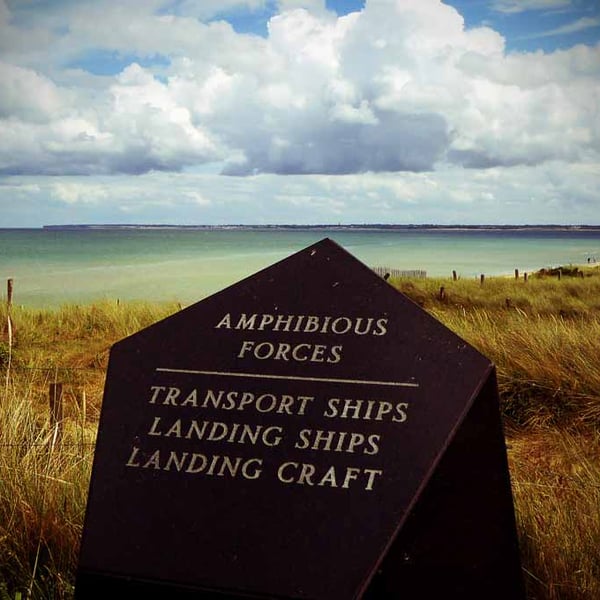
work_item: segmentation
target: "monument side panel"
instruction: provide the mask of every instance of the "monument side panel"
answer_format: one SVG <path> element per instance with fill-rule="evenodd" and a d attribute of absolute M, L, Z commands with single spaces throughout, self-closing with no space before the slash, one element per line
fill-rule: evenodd
<path fill-rule="evenodd" d="M 500 416 L 495 370 L 493 369 L 441 459 L 433 475 L 381 565 L 365 596 L 369 600 L 425 597 L 464 600 L 500 600 L 525 598 L 506 449 Z"/>

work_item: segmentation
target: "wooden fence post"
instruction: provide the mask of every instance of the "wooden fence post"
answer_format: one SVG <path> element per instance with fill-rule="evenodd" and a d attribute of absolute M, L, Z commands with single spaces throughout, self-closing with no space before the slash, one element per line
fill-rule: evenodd
<path fill-rule="evenodd" d="M 11 311 L 13 291 L 13 278 L 7 278 L 7 299 L 6 304 L 7 320 L 4 328 L 4 332 L 6 336 L 8 349 L 8 356 L 6 368 L 5 381 L 6 387 L 9 384 L 12 359 L 12 350 L 14 339 L 14 329 L 11 315 Z"/>
<path fill-rule="evenodd" d="M 82 421 L 85 423 L 86 419 L 86 406 L 87 402 L 85 389 L 81 389 L 78 393 L 77 398 L 78 405 Z"/>
<path fill-rule="evenodd" d="M 8 278 L 7 281 L 7 310 L 10 310 L 12 303 L 13 291 L 14 283 L 12 278 Z"/>
<path fill-rule="evenodd" d="M 86 394 L 85 389 L 81 389 L 77 397 L 78 404 L 80 416 L 80 454 L 83 458 L 85 447 L 85 435 L 86 413 Z"/>
<path fill-rule="evenodd" d="M 558 278 L 559 282 L 561 279 L 562 271 L 560 268 L 558 271 Z"/>
<path fill-rule="evenodd" d="M 516 281 L 517 280 L 519 279 L 519 270 L 517 267 L 514 271 Z"/>
<path fill-rule="evenodd" d="M 438 296 L 440 301 L 445 301 L 446 299 L 446 294 L 445 287 L 443 286 L 441 286 L 439 292 L 439 296 Z"/>
<path fill-rule="evenodd" d="M 58 442 L 62 436 L 62 424 L 64 416 L 63 395 L 63 383 L 51 383 L 49 386 L 50 423 L 52 430 L 56 429 L 56 438 Z"/>
<path fill-rule="evenodd" d="M 453 269 L 452 274 L 453 281 L 457 281 L 457 273 L 455 269 L 454 271 Z"/>
<path fill-rule="evenodd" d="M 480 276 L 480 284 L 483 285 L 485 280 L 485 276 L 486 275 L 482 274 Z"/>
<path fill-rule="evenodd" d="M 526 271 L 524 274 L 524 282 L 527 282 L 528 278 L 528 274 Z"/>

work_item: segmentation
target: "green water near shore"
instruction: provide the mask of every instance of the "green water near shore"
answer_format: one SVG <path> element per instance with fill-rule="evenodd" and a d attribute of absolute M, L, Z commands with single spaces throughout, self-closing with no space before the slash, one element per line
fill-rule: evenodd
<path fill-rule="evenodd" d="M 567 264 L 586 263 L 588 258 L 600 260 L 600 231 L 554 230 L 367 230 L 311 229 L 277 230 L 243 229 L 199 230 L 171 229 L 0 230 L 0 279 L 13 278 L 15 287 L 14 303 L 32 307 L 54 307 L 66 303 L 80 303 L 105 299 L 195 302 L 325 237 L 333 239 L 367 265 L 409 270 L 422 269 L 430 276 L 450 276 L 453 269 L 463 278 L 512 273 L 515 268 L 530 272 L 540 268 Z"/>

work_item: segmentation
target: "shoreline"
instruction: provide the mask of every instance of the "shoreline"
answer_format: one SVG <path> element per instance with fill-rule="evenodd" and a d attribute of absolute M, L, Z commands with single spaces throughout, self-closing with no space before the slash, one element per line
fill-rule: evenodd
<path fill-rule="evenodd" d="M 360 224 L 355 226 L 270 226 L 247 226 L 243 229 L 211 226 L 194 227 L 121 225 L 117 226 L 78 225 L 71 229 L 54 228 L 31 230 L 4 230 L 0 236 L 0 248 L 3 258 L 0 268 L 0 298 L 6 287 L 2 280 L 13 279 L 15 303 L 33 307 L 52 308 L 67 304 L 113 300 L 179 301 L 188 304 L 219 292 L 325 237 L 330 238 L 372 270 L 412 272 L 424 271 L 428 279 L 449 280 L 454 270 L 462 280 L 512 276 L 516 268 L 529 275 L 539 270 L 577 265 L 584 269 L 588 258 L 600 259 L 600 230 L 538 227 L 500 227 L 386 226 Z"/>
<path fill-rule="evenodd" d="M 18 301 L 18 288 L 11 305 L 17 309 L 27 311 L 53 312 L 71 308 L 83 308 L 95 306 L 111 305 L 127 307 L 144 306 L 158 307 L 177 306 L 184 308 L 204 300 L 221 292 L 231 285 L 236 285 L 237 281 L 209 293 L 201 294 L 194 298 L 189 298 L 184 295 L 167 297 L 114 295 L 82 296 L 78 298 L 69 298 L 45 302 L 39 302 L 25 291 L 25 301 Z M 582 276 L 564 275 L 562 281 L 577 281 L 592 276 L 600 275 L 600 261 L 591 264 L 583 263 L 564 264 L 553 267 L 548 266 L 527 271 L 519 269 L 519 278 L 515 278 L 514 270 L 491 274 L 483 273 L 486 282 L 497 280 L 505 282 L 525 283 L 523 274 L 527 274 L 529 282 L 538 280 L 558 280 L 558 276 L 547 273 L 544 277 L 537 277 L 540 271 L 560 268 L 576 269 Z M 456 281 L 453 281 L 452 275 L 416 277 L 391 277 L 394 281 L 398 282 L 397 288 L 404 282 L 416 281 L 421 282 L 438 283 L 446 285 L 463 282 L 480 282 L 480 275 L 470 276 L 464 276 L 459 273 Z M 6 306 L 6 292 L 0 295 L 0 304 Z"/>

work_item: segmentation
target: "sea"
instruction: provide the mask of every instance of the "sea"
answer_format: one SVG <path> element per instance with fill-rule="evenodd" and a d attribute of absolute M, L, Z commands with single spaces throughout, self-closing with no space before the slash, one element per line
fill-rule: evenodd
<path fill-rule="evenodd" d="M 64 305 L 106 300 L 174 301 L 187 304 L 200 300 L 324 238 L 332 239 L 368 266 L 404 270 L 424 270 L 428 277 L 451 277 L 453 269 L 462 278 L 511 274 L 516 268 L 522 273 L 562 265 L 600 262 L 600 228 L 531 228 L 357 227 L 150 227 L 144 226 L 98 227 L 0 229 L 0 283 L 4 289 L 0 297 L 6 298 L 6 285 L 1 282 L 13 279 L 13 303 L 34 308 L 54 308 Z"/>

